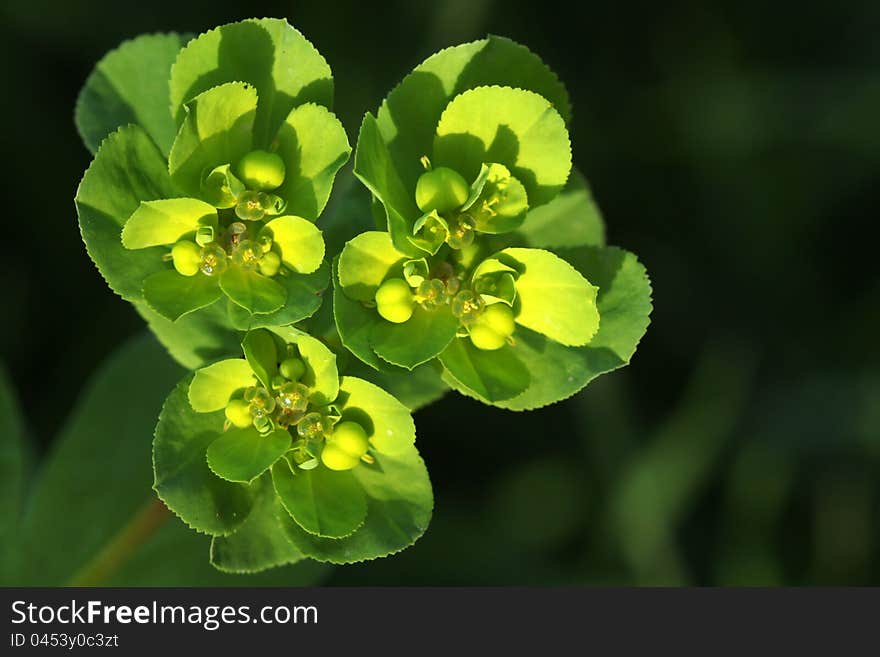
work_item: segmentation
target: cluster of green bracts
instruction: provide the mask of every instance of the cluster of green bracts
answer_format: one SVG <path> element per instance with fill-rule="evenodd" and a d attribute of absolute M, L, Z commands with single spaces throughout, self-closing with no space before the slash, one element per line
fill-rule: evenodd
<path fill-rule="evenodd" d="M 361 125 L 353 172 L 372 194 L 372 206 L 347 186 L 335 209 L 325 212 L 334 182 L 352 152 L 344 129 L 331 110 L 333 84 L 330 68 L 311 43 L 284 21 L 263 18 L 222 26 L 187 42 L 177 35 L 149 35 L 126 43 L 103 59 L 87 82 L 77 107 L 77 125 L 95 157 L 78 190 L 76 203 L 86 249 L 112 289 L 135 306 L 173 357 L 192 372 L 166 399 L 154 440 L 155 489 L 164 503 L 192 528 L 212 536 L 211 563 L 223 570 L 248 573 L 308 557 L 340 564 L 388 555 L 411 545 L 426 529 L 434 505 L 427 471 L 414 446 L 412 411 L 452 388 L 491 404 L 519 410 L 545 405 L 574 394 L 596 376 L 627 363 L 647 326 L 651 291 L 644 269 L 631 254 L 605 246 L 603 225 L 582 178 L 572 171 L 569 98 L 556 77 L 532 52 L 510 41 L 494 37 L 442 51 L 416 68 Z M 378 230 L 362 230 L 369 217 L 375 217 Z"/>

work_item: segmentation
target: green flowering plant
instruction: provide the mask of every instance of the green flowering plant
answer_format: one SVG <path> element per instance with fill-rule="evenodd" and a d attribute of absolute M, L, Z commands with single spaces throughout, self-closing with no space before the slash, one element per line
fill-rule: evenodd
<path fill-rule="evenodd" d="M 125 43 L 99 62 L 77 101 L 76 125 L 94 156 L 74 199 L 86 249 L 112 290 L 133 304 L 171 356 L 190 372 L 166 397 L 153 440 L 154 489 L 163 504 L 193 530 L 211 536 L 210 561 L 218 570 L 244 574 L 304 560 L 347 563 L 389 555 L 412 545 L 427 529 L 433 509 L 432 483 L 415 445 L 414 411 L 453 389 L 489 404 L 520 411 L 546 405 L 576 393 L 596 376 L 627 364 L 648 325 L 652 294 L 645 270 L 633 255 L 605 244 L 604 224 L 585 180 L 572 166 L 568 94 L 556 76 L 529 49 L 495 36 L 440 51 L 411 72 L 361 124 L 352 176 L 341 170 L 352 152 L 344 128 L 332 112 L 333 80 L 328 63 L 305 37 L 283 20 L 260 18 L 222 26 L 192 39 L 173 34 L 147 35 Z M 323 294 L 332 281 L 332 301 Z"/>
<path fill-rule="evenodd" d="M 292 562 L 307 556 L 320 561 L 347 562 L 384 556 L 411 545 L 426 529 L 434 505 L 427 471 L 414 445 L 415 427 L 409 409 L 375 384 L 353 376 L 339 376 L 335 355 L 318 340 L 293 328 L 250 331 L 241 343 L 244 357 L 228 358 L 199 369 L 171 392 L 160 417 L 154 444 L 155 488 L 160 498 L 192 528 L 213 535 L 211 560 L 219 569 L 244 572 Z"/>
<path fill-rule="evenodd" d="M 303 36 L 283 21 L 266 19 L 223 26 L 191 41 L 172 58 L 168 54 L 180 40 L 175 36 L 146 37 L 127 43 L 103 59 L 86 86 L 78 104 L 77 120 L 88 143 L 97 141 L 97 124 L 108 129 L 78 190 L 76 202 L 87 250 L 112 288 L 123 297 L 172 322 L 204 308 L 213 322 L 234 329 L 289 324 L 314 314 L 330 276 L 321 232 L 314 224 L 326 204 L 336 174 L 351 154 L 345 130 L 330 110 L 333 80 L 325 60 Z M 158 53 L 168 79 L 161 91 L 149 97 L 150 121 L 117 127 L 112 124 L 121 117 L 108 113 L 104 78 L 114 71 L 118 97 L 138 94 L 136 110 L 140 111 L 142 96 L 157 89 L 139 89 L 136 77 L 123 78 L 121 67 Z M 283 66 L 284 60 L 294 57 L 300 62 L 296 67 Z"/>
<path fill-rule="evenodd" d="M 572 395 L 598 375 L 627 363 L 648 323 L 651 290 L 644 269 L 630 253 L 604 247 L 602 224 L 580 175 L 571 173 L 571 152 L 567 124 L 571 114 L 567 93 L 555 75 L 533 53 L 505 38 L 493 37 L 441 51 L 417 67 L 386 98 L 375 117 L 367 113 L 360 130 L 355 157 L 355 173 L 373 195 L 373 208 L 385 229 L 358 234 L 344 246 L 335 270 L 334 309 L 338 330 L 345 347 L 377 370 L 409 369 L 435 360 L 449 386 L 485 402 L 516 410 L 540 407 Z M 597 227 L 560 231 L 560 225 L 575 224 L 585 213 Z"/>

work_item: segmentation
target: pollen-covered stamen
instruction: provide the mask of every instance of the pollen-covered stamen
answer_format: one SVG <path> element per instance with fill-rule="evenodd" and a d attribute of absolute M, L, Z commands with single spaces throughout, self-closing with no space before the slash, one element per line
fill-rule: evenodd
<path fill-rule="evenodd" d="M 471 290 L 467 289 L 460 291 L 451 302 L 451 311 L 460 321 L 462 325 L 467 326 L 473 323 L 477 318 L 485 305 L 485 303 L 482 298 Z"/>
<path fill-rule="evenodd" d="M 258 243 L 252 240 L 243 240 L 237 245 L 232 254 L 232 259 L 235 264 L 245 269 L 255 269 L 264 255 L 262 249 Z"/>
<path fill-rule="evenodd" d="M 235 207 L 235 212 L 236 216 L 245 221 L 255 221 L 262 220 L 273 207 L 274 203 L 272 197 L 262 192 L 247 191 L 241 194 Z"/>
<path fill-rule="evenodd" d="M 304 416 L 297 425 L 297 434 L 304 439 L 308 441 L 318 439 L 322 437 L 327 429 L 325 419 L 320 413 L 312 412 Z"/>
<path fill-rule="evenodd" d="M 473 243 L 475 235 L 475 228 L 476 224 L 471 215 L 465 213 L 458 216 L 456 220 L 451 222 L 447 242 L 452 249 L 461 249 Z"/>
<path fill-rule="evenodd" d="M 446 285 L 439 279 L 435 278 L 422 281 L 417 290 L 417 301 L 427 310 L 433 310 L 447 303 L 448 299 Z"/>
<path fill-rule="evenodd" d="M 279 408 L 285 411 L 305 411 L 308 406 L 309 396 L 309 388 L 302 384 L 292 382 L 283 385 L 279 390 L 276 399 Z"/>

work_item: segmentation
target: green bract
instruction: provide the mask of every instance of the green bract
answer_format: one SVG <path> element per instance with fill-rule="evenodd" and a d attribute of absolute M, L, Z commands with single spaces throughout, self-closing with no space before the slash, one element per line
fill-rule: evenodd
<path fill-rule="evenodd" d="M 351 152 L 343 127 L 328 108 L 332 95 L 332 79 L 325 61 L 304 38 L 284 21 L 266 19 L 227 25 L 200 36 L 178 52 L 180 38 L 145 38 L 124 44 L 98 65 L 78 104 L 77 121 L 84 135 L 107 134 L 80 186 L 76 200 L 81 228 L 89 253 L 112 288 L 123 297 L 173 322 L 198 310 L 208 322 L 234 329 L 291 324 L 314 313 L 330 277 L 322 234 L 314 224 L 326 204 L 336 174 Z M 137 98 L 139 75 L 152 91 L 142 122 L 137 112 L 108 112 L 106 97 Z M 164 66 L 165 84 L 153 83 L 158 65 Z M 287 56 L 297 58 L 294 66 L 281 64 Z M 169 124 L 177 135 L 168 142 Z M 223 312 L 204 312 L 217 304 Z M 176 59 L 167 55 L 174 42 Z"/>
<path fill-rule="evenodd" d="M 263 567 L 290 562 L 299 554 L 330 561 L 354 561 L 382 556 L 406 547 L 420 536 L 430 519 L 432 500 L 430 481 L 414 446 L 415 428 L 409 410 L 378 386 L 353 376 L 339 376 L 333 355 L 321 342 L 295 329 L 257 330 L 248 333 L 242 345 L 244 358 L 225 359 L 200 369 L 181 383 L 167 400 L 158 425 L 154 447 L 155 487 L 162 500 L 192 528 L 215 536 L 213 554 L 215 565 L 228 571 L 242 568 L 227 547 L 238 542 L 266 540 L 275 547 Z"/>

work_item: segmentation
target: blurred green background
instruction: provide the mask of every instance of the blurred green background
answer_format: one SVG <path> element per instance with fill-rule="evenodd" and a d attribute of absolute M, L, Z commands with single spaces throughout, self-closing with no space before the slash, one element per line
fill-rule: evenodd
<path fill-rule="evenodd" d="M 41 451 L 72 409 L 80 388 L 103 359 L 143 325 L 131 307 L 110 293 L 83 250 L 71 199 L 90 158 L 72 126 L 75 96 L 97 59 L 124 39 L 150 31 L 197 31 L 250 16 L 286 16 L 324 53 L 336 76 L 336 108 L 354 142 L 360 120 L 411 67 L 439 48 L 495 33 L 516 39 L 539 53 L 567 84 L 576 110 L 572 130 L 576 164 L 586 173 L 607 221 L 609 242 L 636 252 L 652 274 L 655 308 L 651 326 L 630 368 L 601 378 L 571 400 L 525 415 L 491 409 L 453 394 L 418 413 L 419 443 L 435 484 L 436 512 L 426 537 L 397 557 L 333 570 L 331 584 L 880 584 L 880 292 L 875 239 L 880 190 L 880 2 L 559 3 L 504 0 L 273 2 L 151 0 L 143 3 L 5 0 L 0 9 L 0 69 L 6 92 L 0 108 L 6 231 L 0 275 L 4 298 L 0 348 Z"/>

